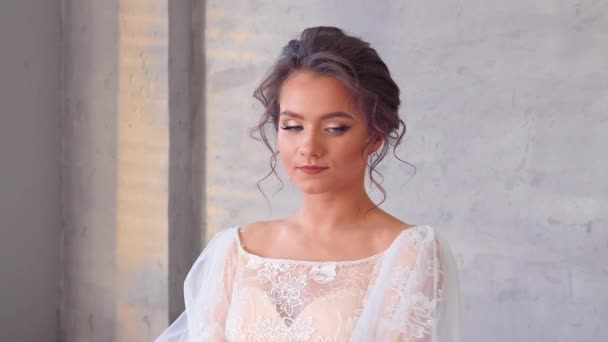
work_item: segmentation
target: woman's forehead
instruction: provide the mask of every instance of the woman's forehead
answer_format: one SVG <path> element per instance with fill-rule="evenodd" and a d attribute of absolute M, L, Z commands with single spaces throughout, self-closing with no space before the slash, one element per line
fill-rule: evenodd
<path fill-rule="evenodd" d="M 279 102 L 280 112 L 286 112 L 295 113 L 305 118 L 320 118 L 325 115 L 332 113 L 347 113 L 352 115 L 356 119 L 361 117 L 351 92 L 345 87 L 341 81 L 333 77 L 328 76 L 305 70 L 301 70 L 294 73 L 287 78 L 282 85 L 279 97 Z"/>

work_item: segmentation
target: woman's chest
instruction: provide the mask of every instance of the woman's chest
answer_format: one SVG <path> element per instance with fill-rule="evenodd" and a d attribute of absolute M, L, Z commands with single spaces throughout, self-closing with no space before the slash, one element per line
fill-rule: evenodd
<path fill-rule="evenodd" d="M 229 341 L 346 341 L 362 310 L 375 272 L 375 262 L 357 263 L 303 263 L 299 264 L 270 262 L 262 258 L 249 258 L 242 261 L 235 273 L 231 299 L 226 325 L 226 334 Z"/>

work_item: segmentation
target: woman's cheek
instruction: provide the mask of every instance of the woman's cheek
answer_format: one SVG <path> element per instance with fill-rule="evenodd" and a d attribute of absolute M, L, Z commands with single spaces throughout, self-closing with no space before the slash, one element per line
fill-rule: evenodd
<path fill-rule="evenodd" d="M 360 144 L 354 143 L 347 144 L 343 146 L 342 151 L 340 154 L 344 159 L 345 163 L 347 163 L 351 166 L 355 166 L 364 163 L 361 154 L 362 149 L 357 146 Z"/>

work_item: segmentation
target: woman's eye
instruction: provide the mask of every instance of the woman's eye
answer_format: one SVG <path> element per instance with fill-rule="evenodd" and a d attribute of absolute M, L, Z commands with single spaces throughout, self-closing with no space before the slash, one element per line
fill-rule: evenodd
<path fill-rule="evenodd" d="M 284 125 L 280 127 L 284 130 L 291 131 L 301 130 L 302 128 L 302 126 L 296 125 Z"/>
<path fill-rule="evenodd" d="M 334 133 L 342 133 L 349 129 L 351 127 L 347 126 L 337 126 L 333 127 L 328 127 L 327 130 Z"/>
<path fill-rule="evenodd" d="M 343 133 L 351 127 L 348 126 L 336 126 L 332 127 L 329 127 L 325 129 L 331 133 L 335 133 L 338 134 Z M 288 131 L 299 131 L 303 130 L 303 126 L 299 125 L 283 125 L 282 124 L 281 129 Z"/>

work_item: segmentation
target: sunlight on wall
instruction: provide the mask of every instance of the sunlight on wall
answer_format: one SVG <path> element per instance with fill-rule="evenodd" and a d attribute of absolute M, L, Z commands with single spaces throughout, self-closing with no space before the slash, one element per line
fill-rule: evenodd
<path fill-rule="evenodd" d="M 169 152 L 168 79 L 168 14 L 166 1 L 143 2 L 134 0 L 123 0 L 121 4 L 119 19 L 118 100 L 117 130 L 118 134 L 117 177 L 116 269 L 117 309 L 117 339 L 121 341 L 152 340 L 151 326 L 164 326 L 167 320 L 166 309 L 168 301 L 167 284 L 150 283 L 151 279 L 166 279 L 168 264 L 168 246 L 167 242 L 168 228 L 168 162 Z"/>

